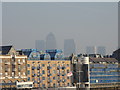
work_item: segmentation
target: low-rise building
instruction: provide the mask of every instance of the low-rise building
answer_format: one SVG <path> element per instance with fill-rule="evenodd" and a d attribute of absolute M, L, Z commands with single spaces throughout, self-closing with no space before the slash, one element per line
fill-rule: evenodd
<path fill-rule="evenodd" d="M 26 82 L 27 80 L 27 71 L 26 73 L 27 69 L 27 65 L 26 67 L 27 63 L 27 56 L 23 55 L 19 55 L 19 53 L 12 47 L 14 46 L 1 46 L 0 49 L 0 54 L 1 52 L 0 59 L 0 88 L 16 88 L 16 82 Z"/>
<path fill-rule="evenodd" d="M 118 88 L 120 85 L 120 69 L 119 65 L 118 60 L 117 60 L 114 58 L 90 58 L 89 61 L 90 61 L 89 66 L 90 78 L 89 76 L 90 80 L 90 87 L 93 88 Z"/>
<path fill-rule="evenodd" d="M 67 87 L 71 86 L 71 77 L 67 75 L 67 74 L 71 72 L 71 64 L 69 60 L 27 60 L 27 78 L 28 76 L 27 80 L 30 81 L 32 81 L 34 84 L 34 88 L 48 88 Z"/>
<path fill-rule="evenodd" d="M 120 64 L 120 48 L 118 49 L 117 50 L 113 52 L 112 57 L 116 58 L 119 62 Z"/>
<path fill-rule="evenodd" d="M 115 58 L 111 58 L 95 57 L 89 57 L 81 56 L 81 57 L 77 59 L 77 60 L 73 58 L 72 64 L 73 72 L 73 85 L 76 85 L 78 89 L 79 88 L 86 88 L 95 89 L 99 89 L 101 88 L 105 90 L 109 88 L 109 89 L 120 88 L 119 85 L 120 87 L 120 65 L 116 59 Z M 75 78 L 76 77 L 78 78 Z"/>

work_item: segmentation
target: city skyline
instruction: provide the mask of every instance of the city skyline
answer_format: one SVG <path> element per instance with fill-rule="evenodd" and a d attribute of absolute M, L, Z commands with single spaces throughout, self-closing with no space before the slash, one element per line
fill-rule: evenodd
<path fill-rule="evenodd" d="M 45 50 L 45 41 L 43 40 L 36 40 L 35 43 L 35 48 L 40 51 L 40 50 L 43 51 Z"/>
<path fill-rule="evenodd" d="M 46 35 L 51 32 L 53 32 L 56 37 L 57 44 L 57 48 L 59 49 L 63 49 L 64 47 L 64 39 L 66 39 L 73 38 L 75 42 L 76 46 L 76 52 L 79 53 L 85 53 L 85 50 L 86 46 L 105 46 L 107 51 L 106 50 L 107 54 L 111 54 L 113 51 L 117 49 L 118 45 L 118 34 L 117 24 L 118 19 L 117 14 L 118 16 L 117 9 L 117 2 L 115 3 L 116 2 L 108 3 L 110 2 L 104 3 L 93 3 L 95 2 L 89 3 L 80 3 L 82 2 L 76 3 L 45 3 L 42 2 L 38 3 L 3 3 L 2 8 L 3 16 L 2 20 L 3 20 L 2 30 L 3 28 L 2 37 L 2 44 L 5 45 L 13 45 L 17 48 L 19 49 L 24 48 L 35 48 L 35 40 L 45 40 Z"/>
<path fill-rule="evenodd" d="M 46 50 L 49 49 L 56 49 L 57 48 L 57 44 L 55 36 L 51 31 L 46 37 L 46 43 L 45 47 L 46 45 Z"/>
<path fill-rule="evenodd" d="M 94 46 L 87 46 L 86 49 L 86 54 L 100 54 L 104 56 L 105 54 L 106 56 L 106 47 L 104 46 L 96 46 L 98 47 Z"/>
<path fill-rule="evenodd" d="M 73 53 L 74 54 L 76 54 L 76 46 L 74 40 L 75 39 L 65 39 L 64 42 L 64 54 L 65 56 L 69 56 Z"/>

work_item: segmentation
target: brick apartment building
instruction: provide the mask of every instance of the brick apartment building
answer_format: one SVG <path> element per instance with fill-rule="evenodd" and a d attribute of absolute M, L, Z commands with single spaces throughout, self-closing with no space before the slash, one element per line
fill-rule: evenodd
<path fill-rule="evenodd" d="M 27 66 L 27 62 L 26 59 L 27 61 L 27 56 L 23 55 L 21 55 L 15 50 L 13 46 L 1 46 L 0 49 L 0 88 L 16 88 L 16 82 L 26 82 L 27 80 L 27 68 L 26 64 Z"/>

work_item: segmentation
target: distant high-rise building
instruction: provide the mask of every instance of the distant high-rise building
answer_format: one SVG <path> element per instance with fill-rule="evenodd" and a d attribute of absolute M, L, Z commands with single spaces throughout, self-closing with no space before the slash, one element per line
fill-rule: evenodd
<path fill-rule="evenodd" d="M 106 48 L 104 46 L 101 46 L 97 47 L 97 54 L 106 55 Z"/>
<path fill-rule="evenodd" d="M 54 35 L 51 31 L 47 36 L 46 39 L 46 49 L 56 49 L 56 40 Z"/>
<path fill-rule="evenodd" d="M 45 41 L 43 40 L 36 40 L 35 43 L 35 48 L 40 51 L 45 51 Z"/>
<path fill-rule="evenodd" d="M 86 47 L 86 54 L 96 54 L 96 47 L 94 46 L 90 46 Z"/>
<path fill-rule="evenodd" d="M 76 48 L 75 43 L 73 39 L 68 39 L 64 40 L 64 55 L 66 56 L 71 55 L 71 54 L 76 52 Z"/>

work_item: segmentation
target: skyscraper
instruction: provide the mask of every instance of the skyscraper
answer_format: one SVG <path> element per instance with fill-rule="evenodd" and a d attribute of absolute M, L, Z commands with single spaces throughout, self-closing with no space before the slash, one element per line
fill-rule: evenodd
<path fill-rule="evenodd" d="M 75 43 L 73 39 L 67 39 L 65 40 L 64 41 L 64 55 L 67 56 L 72 54 L 73 52 L 75 55 L 76 49 Z"/>
<path fill-rule="evenodd" d="M 57 45 L 56 47 L 56 40 L 54 34 L 51 32 L 47 35 L 46 40 L 46 49 L 56 49 Z"/>
<path fill-rule="evenodd" d="M 86 47 L 86 54 L 96 54 L 96 47 L 94 46 L 90 46 Z"/>
<path fill-rule="evenodd" d="M 97 54 L 106 55 L 106 48 L 104 46 L 101 46 L 97 47 Z"/>
<path fill-rule="evenodd" d="M 35 43 L 35 48 L 40 51 L 45 51 L 45 41 L 43 40 L 36 40 Z"/>

